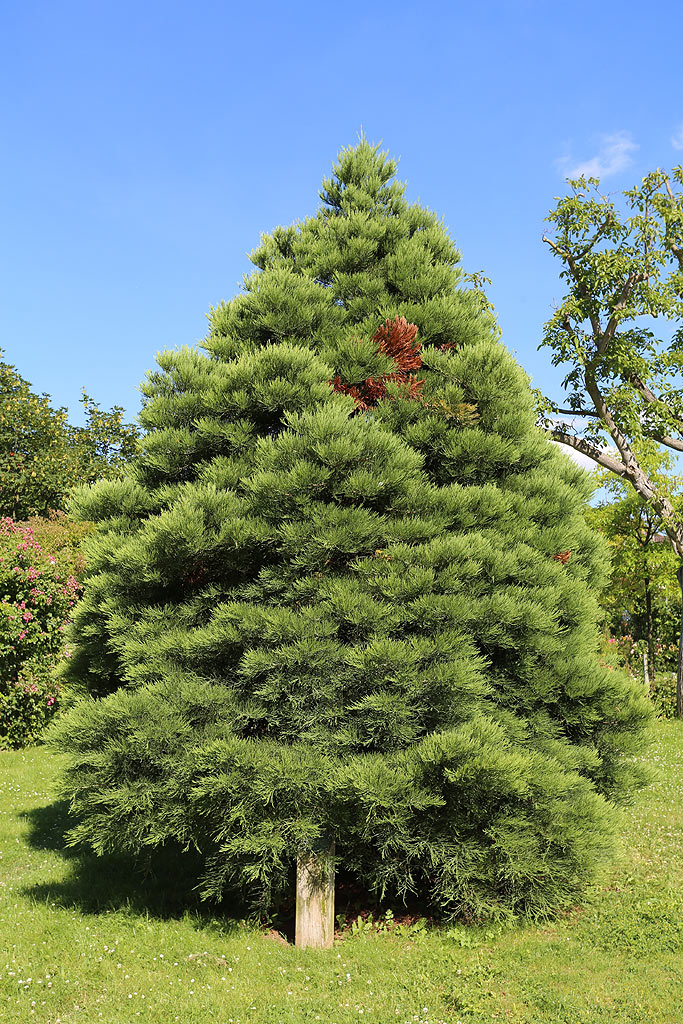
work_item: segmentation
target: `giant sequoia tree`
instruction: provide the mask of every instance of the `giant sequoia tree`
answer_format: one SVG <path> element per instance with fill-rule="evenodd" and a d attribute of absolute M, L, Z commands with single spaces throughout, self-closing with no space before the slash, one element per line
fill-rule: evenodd
<path fill-rule="evenodd" d="M 79 820 L 71 837 L 98 850 L 141 849 L 171 841 L 197 846 L 204 859 L 204 892 L 213 898 L 235 885 L 258 907 L 271 907 L 291 888 L 295 865 L 326 873 L 331 862 L 378 895 L 394 899 L 416 894 L 437 912 L 483 917 L 550 911 L 571 902 L 611 842 L 611 805 L 635 784 L 633 755 L 649 712 L 640 690 L 598 660 L 595 589 L 605 570 L 601 541 L 583 522 L 589 480 L 534 426 L 534 403 L 525 375 L 496 338 L 495 325 L 477 293 L 465 286 L 456 249 L 436 215 L 406 201 L 392 161 L 363 141 L 340 155 L 316 216 L 263 237 L 242 294 L 212 310 L 204 351 L 165 352 L 145 384 L 139 457 L 126 480 L 101 483 L 77 496 L 79 514 L 100 524 L 89 549 L 86 594 L 77 613 L 71 674 L 93 694 L 62 721 L 56 739 L 70 757 L 64 784 Z"/>

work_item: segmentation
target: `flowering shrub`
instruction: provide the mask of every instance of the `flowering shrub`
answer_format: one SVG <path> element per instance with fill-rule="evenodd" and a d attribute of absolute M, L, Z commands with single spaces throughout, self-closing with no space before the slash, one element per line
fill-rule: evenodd
<path fill-rule="evenodd" d="M 24 672 L 20 679 L 3 687 L 0 693 L 0 744 L 11 747 L 21 747 L 37 739 L 54 715 L 59 705 L 60 687 L 53 677 L 35 676 L 29 672 Z"/>
<path fill-rule="evenodd" d="M 55 669 L 61 658 L 68 655 L 64 631 L 80 589 L 75 577 L 55 555 L 46 553 L 35 537 L 32 526 L 0 518 L 0 744 L 19 746 L 35 738 L 59 706 L 59 687 L 55 678 Z"/>

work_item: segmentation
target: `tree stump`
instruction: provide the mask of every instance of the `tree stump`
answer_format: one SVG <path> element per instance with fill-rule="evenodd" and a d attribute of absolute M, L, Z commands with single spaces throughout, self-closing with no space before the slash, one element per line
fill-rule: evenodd
<path fill-rule="evenodd" d="M 334 889 L 335 881 L 334 858 L 334 841 L 321 841 L 315 848 L 300 854 L 297 860 L 297 880 L 295 946 L 302 948 L 312 947 L 323 948 L 331 948 L 334 940 Z"/>

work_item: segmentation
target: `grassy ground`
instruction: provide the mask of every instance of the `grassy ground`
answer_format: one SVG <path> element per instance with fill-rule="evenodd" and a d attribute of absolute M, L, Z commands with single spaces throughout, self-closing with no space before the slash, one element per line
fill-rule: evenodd
<path fill-rule="evenodd" d="M 64 851 L 61 841 L 66 809 L 51 796 L 56 760 L 43 749 L 0 753 L 0 1020 L 72 1024 L 147 1022 L 193 1024 L 297 1024 L 301 1022 L 397 1024 L 480 1024 L 493 1021 L 515 1024 L 675 1024 L 683 1020 L 683 723 L 659 723 L 649 757 L 659 770 L 657 780 L 625 814 L 623 847 L 619 862 L 577 911 L 544 927 L 524 926 L 501 934 L 464 928 L 383 934 L 361 932 L 336 943 L 332 951 L 300 951 L 222 916 L 177 910 L 183 898 L 183 881 L 171 872 L 164 882 L 140 882 L 125 860 L 86 858 Z"/>

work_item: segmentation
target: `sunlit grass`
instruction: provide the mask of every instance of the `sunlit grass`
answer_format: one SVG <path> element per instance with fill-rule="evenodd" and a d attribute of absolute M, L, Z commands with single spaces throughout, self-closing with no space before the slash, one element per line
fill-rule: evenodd
<path fill-rule="evenodd" d="M 544 926 L 523 926 L 503 933 L 459 927 L 415 934 L 351 934 L 329 951 L 300 951 L 229 918 L 230 907 L 218 914 L 190 903 L 189 884 L 171 864 L 153 879 L 141 880 L 124 858 L 94 859 L 63 850 L 62 836 L 67 809 L 52 796 L 57 760 L 43 748 L 0 754 L 0 1022 L 37 1020 L 51 1024 L 140 1021 L 189 1024 L 292 1024 L 319 1020 L 331 1024 L 350 1021 L 467 1024 L 495 1021 L 523 1024 L 672 1024 L 683 1021 L 681 986 L 683 972 L 683 724 L 659 723 L 648 758 L 658 769 L 657 779 L 625 813 L 620 860 L 576 911 Z"/>

